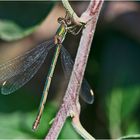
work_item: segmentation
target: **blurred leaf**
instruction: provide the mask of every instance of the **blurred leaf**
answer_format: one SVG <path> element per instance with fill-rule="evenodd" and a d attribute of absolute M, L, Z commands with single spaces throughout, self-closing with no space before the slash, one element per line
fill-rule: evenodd
<path fill-rule="evenodd" d="M 132 112 L 132 115 L 134 111 L 139 103 L 140 97 L 140 87 L 139 85 L 137 86 L 127 88 L 124 90 L 123 91 L 123 98 L 122 113 L 122 118 L 124 118 L 125 120 L 126 116 L 129 116 Z"/>
<path fill-rule="evenodd" d="M 121 131 L 120 129 L 121 125 L 120 127 L 121 123 L 121 113 L 122 97 L 122 91 L 120 90 L 114 90 L 111 94 L 107 102 L 108 113 L 109 125 L 109 131 L 112 138 L 117 138 L 115 137 L 121 136 Z"/>
<path fill-rule="evenodd" d="M 0 2 L 0 39 L 7 41 L 11 41 L 20 39 L 27 36 L 33 32 L 36 28 L 46 17 L 49 13 L 53 6 L 55 2 L 51 1 L 49 2 Z"/>
<path fill-rule="evenodd" d="M 0 139 L 9 139 L 16 138 L 14 139 L 23 138 L 32 138 L 30 134 L 26 133 L 24 133 L 19 129 L 20 125 L 21 124 L 20 119 L 24 117 L 18 112 L 14 113 L 8 114 L 4 114 L 0 113 L 0 125 L 1 123 L 0 128 Z"/>
<path fill-rule="evenodd" d="M 135 134 L 137 135 L 130 135 L 119 138 L 118 140 L 129 139 L 140 139 L 140 134 Z"/>
<path fill-rule="evenodd" d="M 129 126 L 126 131 L 126 135 L 137 134 L 139 133 L 139 126 L 137 121 L 136 120 L 132 120 L 130 123 L 130 120 L 128 124 Z"/>
<path fill-rule="evenodd" d="M 123 134 L 128 134 L 137 133 L 139 129 L 138 130 L 138 126 L 135 125 L 133 125 L 138 123 L 136 119 L 133 119 L 134 116 L 133 115 L 136 108 L 139 102 L 140 98 L 140 88 L 139 86 L 136 86 L 127 88 L 120 89 L 114 89 L 111 94 L 108 100 L 107 101 L 108 112 L 109 126 L 110 134 L 112 138 L 116 138 L 121 136 Z M 122 124 L 125 124 L 125 122 L 127 122 L 127 126 Z M 131 120 L 136 120 L 132 122 Z M 123 125 L 123 128 L 125 129 L 122 129 L 122 125 Z"/>
<path fill-rule="evenodd" d="M 48 103 L 47 105 L 47 109 L 45 109 L 39 126 L 38 130 L 34 132 L 32 130 L 32 125 L 35 119 L 37 112 L 37 111 L 26 113 L 20 112 L 18 111 L 14 113 L 0 113 L 0 139 L 32 139 L 42 139 L 45 137 L 51 126 L 50 124 L 49 126 L 49 122 L 54 118 L 57 111 L 57 107 L 56 107 L 55 103 Z M 59 137 L 60 139 L 67 138 L 72 138 L 77 139 L 81 138 L 79 136 L 74 130 L 71 125 L 71 120 L 67 120 L 65 124 Z"/>
<path fill-rule="evenodd" d="M 2 40 L 9 41 L 17 40 L 29 35 L 30 34 L 38 27 L 36 26 L 35 26 L 32 28 L 26 29 L 26 30 L 20 27 L 16 24 L 10 21 L 6 21 L 7 20 L 3 21 L 0 21 L 0 37 Z"/>

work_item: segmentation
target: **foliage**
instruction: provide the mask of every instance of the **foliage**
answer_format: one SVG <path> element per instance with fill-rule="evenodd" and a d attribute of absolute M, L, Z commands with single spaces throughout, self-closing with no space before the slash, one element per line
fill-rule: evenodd
<path fill-rule="evenodd" d="M 136 133 L 139 128 L 138 121 L 135 119 L 134 112 L 138 105 L 140 98 L 140 90 L 139 86 L 135 86 L 137 87 L 133 87 L 124 89 L 116 89 L 113 91 L 112 92 L 109 98 L 106 98 L 109 100 L 107 101 L 108 107 L 108 112 L 109 126 L 110 134 L 112 138 L 116 138 L 119 136 L 130 134 Z M 129 122 L 129 124 L 126 123 Z"/>
<path fill-rule="evenodd" d="M 31 128 L 34 118 L 35 120 L 36 111 L 28 113 L 16 112 L 7 114 L 3 113 L 0 113 L 0 124 L 1 122 L 0 131 L 0 138 L 5 139 L 26 139 L 35 138 L 42 139 L 44 136 L 45 138 L 46 132 L 50 127 L 49 122 L 54 116 L 55 112 L 56 114 L 56 110 L 52 105 L 48 105 L 49 110 L 45 111 L 40 126 L 36 132 L 33 132 Z M 64 128 L 61 133 L 59 138 L 63 139 L 64 138 L 77 138 L 78 140 L 79 136 L 78 135 L 72 128 L 70 120 L 65 124 Z"/>
<path fill-rule="evenodd" d="M 54 4 L 54 2 L 0 2 L 0 37 L 2 40 L 9 41 L 17 40 L 27 36 L 35 31 L 35 30 L 38 26 L 45 18 L 48 15 Z"/>

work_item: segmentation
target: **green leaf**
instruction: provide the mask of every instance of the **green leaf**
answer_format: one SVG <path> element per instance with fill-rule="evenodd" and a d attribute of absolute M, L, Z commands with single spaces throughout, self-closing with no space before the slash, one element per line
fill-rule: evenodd
<path fill-rule="evenodd" d="M 135 120 L 133 120 L 127 124 L 129 124 L 129 127 L 127 127 L 126 134 L 127 135 L 131 135 L 140 133 L 139 132 L 139 125 L 137 121 Z"/>
<path fill-rule="evenodd" d="M 134 134 L 136 135 L 132 135 L 124 136 L 118 139 L 118 140 L 129 139 L 140 139 L 140 134 Z"/>
<path fill-rule="evenodd" d="M 1 123 L 0 128 L 0 139 L 12 139 L 24 138 L 28 139 L 33 137 L 28 133 L 23 133 L 22 130 L 21 132 L 19 128 L 21 123 L 21 119 L 23 119 L 23 116 L 18 112 L 14 113 L 4 114 L 0 113 L 0 125 Z"/>
<path fill-rule="evenodd" d="M 132 112 L 132 115 L 134 111 L 139 103 L 140 97 L 140 86 L 138 85 L 139 86 L 130 87 L 123 90 L 123 98 L 122 113 L 122 119 L 124 118 L 125 120 L 126 116 L 129 116 Z"/>
<path fill-rule="evenodd" d="M 43 139 L 47 134 L 51 126 L 49 123 L 55 116 L 57 112 L 57 105 L 54 104 L 56 103 L 47 103 L 46 105 L 46 109 L 44 109 L 43 115 L 40 123 L 38 128 L 35 132 L 33 131 L 32 130 L 32 125 L 35 119 L 37 112 L 38 111 L 34 111 L 27 113 L 18 111 L 11 113 L 0 113 L 0 139 L 32 139 Z M 59 137 L 61 139 L 69 139 L 67 138 L 79 139 L 80 137 L 75 131 L 71 124 L 71 120 L 67 120 L 63 128 Z"/>
<path fill-rule="evenodd" d="M 114 90 L 116 91 L 112 91 L 112 92 L 109 98 L 108 97 L 107 105 L 108 111 L 109 127 L 109 131 L 112 138 L 117 138 L 115 137 L 121 136 L 121 132 L 120 128 L 121 122 L 121 113 L 122 97 L 122 91 L 120 90 Z"/>
<path fill-rule="evenodd" d="M 6 20 L 4 21 L 0 20 L 0 38 L 3 40 L 8 41 L 12 41 L 20 39 L 29 35 L 33 32 L 35 31 L 38 26 L 35 26 L 31 28 L 27 29 L 26 30 L 20 27 L 16 24 L 13 22 Z"/>
<path fill-rule="evenodd" d="M 123 133 L 123 135 L 130 134 L 134 134 L 139 132 L 139 130 L 138 125 L 134 125 L 134 124 L 138 124 L 138 120 L 136 120 L 135 115 L 133 116 L 135 110 L 139 102 L 140 98 L 140 86 L 135 86 L 131 87 L 123 88 L 114 89 L 111 93 L 109 98 L 107 101 L 108 114 L 109 124 L 109 131 L 112 138 L 116 138 L 121 136 Z M 132 121 L 133 119 L 133 123 Z"/>
<path fill-rule="evenodd" d="M 5 41 L 11 41 L 20 39 L 27 36 L 33 32 L 35 31 L 35 30 L 46 17 L 49 13 L 53 6 L 55 2 L 51 1 L 49 2 L 0 2 L 0 39 L 4 40 Z"/>

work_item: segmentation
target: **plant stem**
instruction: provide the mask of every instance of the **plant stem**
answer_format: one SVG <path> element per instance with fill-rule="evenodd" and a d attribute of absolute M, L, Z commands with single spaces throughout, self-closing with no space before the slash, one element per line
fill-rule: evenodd
<path fill-rule="evenodd" d="M 68 0 L 61 0 L 64 7 L 68 13 L 75 23 L 75 24 L 80 25 L 81 25 L 82 20 L 81 22 L 81 20 L 74 11 L 71 6 Z"/>
<path fill-rule="evenodd" d="M 53 124 L 48 134 L 45 139 L 48 140 L 53 139 L 57 139 L 58 136 L 64 124 L 67 117 L 70 116 L 72 117 L 72 123 L 75 129 L 80 135 L 86 139 L 94 139 L 82 126 L 79 120 L 80 110 L 79 97 L 79 93 L 81 86 L 81 85 L 87 62 L 93 37 L 95 30 L 96 25 L 99 15 L 103 2 L 103 0 L 94 0 L 96 1 L 91 0 L 91 1 L 87 9 L 82 15 L 82 16 L 79 18 L 83 20 L 83 19 L 87 22 L 92 18 L 83 31 L 83 34 L 81 38 L 78 50 L 75 61 L 73 69 L 67 89 L 65 95 L 63 99 L 63 102 L 57 114 Z"/>

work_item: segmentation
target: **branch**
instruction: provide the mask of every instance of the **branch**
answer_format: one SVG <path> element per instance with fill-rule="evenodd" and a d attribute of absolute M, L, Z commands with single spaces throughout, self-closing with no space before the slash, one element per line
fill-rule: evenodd
<path fill-rule="evenodd" d="M 75 63 L 73 69 L 67 89 L 65 95 L 63 99 L 63 102 L 54 120 L 54 122 L 48 134 L 45 139 L 48 140 L 53 139 L 57 139 L 58 136 L 64 124 L 67 117 L 71 116 L 72 118 L 72 123 L 76 131 L 82 136 L 86 139 L 94 139 L 82 126 L 79 120 L 80 110 L 79 97 L 79 93 L 81 86 L 82 81 L 86 66 L 93 37 L 95 30 L 96 25 L 99 15 L 103 2 L 103 0 L 94 0 L 96 1 L 91 0 L 91 1 L 86 11 L 81 15 L 80 19 L 86 21 L 84 22 L 88 22 L 86 27 L 83 31 L 83 34 L 81 38 L 78 51 L 76 56 Z M 90 22 L 89 21 L 88 23 L 89 19 L 93 19 Z"/>
<path fill-rule="evenodd" d="M 77 25 L 81 25 L 82 20 L 79 18 L 72 8 L 68 1 L 69 0 L 62 0 L 62 3 L 64 7 L 70 16 Z"/>

